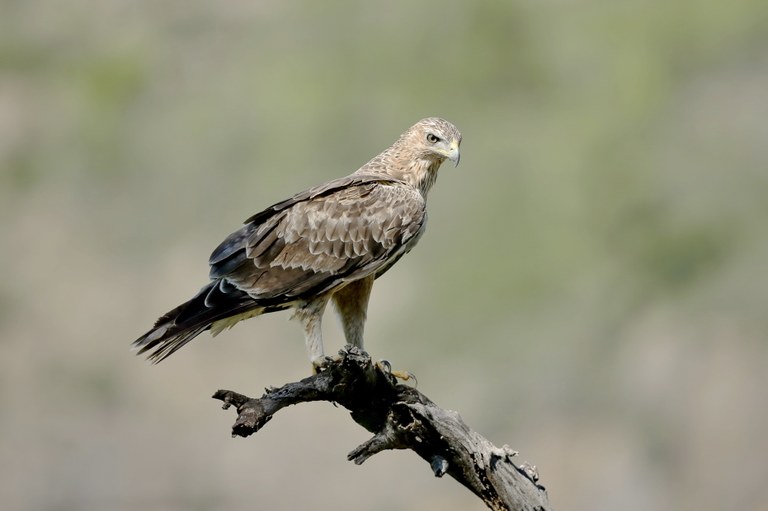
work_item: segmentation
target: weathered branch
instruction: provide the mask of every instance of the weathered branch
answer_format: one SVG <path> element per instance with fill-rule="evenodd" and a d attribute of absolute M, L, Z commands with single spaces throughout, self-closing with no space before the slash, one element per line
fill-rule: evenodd
<path fill-rule="evenodd" d="M 413 387 L 399 384 L 393 376 L 372 361 L 366 353 L 349 345 L 340 353 L 341 359 L 332 362 L 320 373 L 282 387 L 267 389 L 262 398 L 252 398 L 227 390 L 218 390 L 213 397 L 223 401 L 225 410 L 234 404 L 239 415 L 232 429 L 233 436 L 249 436 L 264 426 L 278 410 L 290 405 L 311 401 L 328 401 L 340 404 L 351 412 L 352 419 L 375 435 L 348 454 L 348 459 L 359 465 L 378 452 L 390 449 L 411 449 L 428 462 L 437 477 L 449 474 L 483 500 L 493 510 L 531 510 L 544 511 L 550 508 L 544 487 L 538 484 L 535 468 L 526 464 L 516 465 L 511 460 L 517 453 L 505 445 L 500 449 L 468 427 L 456 412 L 442 409 Z"/>

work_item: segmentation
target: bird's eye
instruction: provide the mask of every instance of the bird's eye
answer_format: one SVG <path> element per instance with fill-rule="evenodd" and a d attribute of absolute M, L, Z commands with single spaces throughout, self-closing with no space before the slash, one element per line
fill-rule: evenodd
<path fill-rule="evenodd" d="M 427 137 L 428 142 L 434 144 L 441 140 L 440 139 L 440 138 L 435 135 L 431 133 L 428 133 L 426 139 Z"/>

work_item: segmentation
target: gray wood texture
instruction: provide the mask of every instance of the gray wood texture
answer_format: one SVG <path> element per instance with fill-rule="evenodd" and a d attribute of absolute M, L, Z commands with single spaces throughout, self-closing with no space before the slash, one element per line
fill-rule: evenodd
<path fill-rule="evenodd" d="M 448 474 L 475 494 L 492 510 L 527 510 L 546 511 L 551 509 L 545 488 L 539 483 L 535 467 L 527 464 L 516 465 L 512 459 L 517 453 L 507 446 L 497 447 L 466 425 L 457 412 L 441 408 L 412 386 L 399 383 L 387 368 L 372 362 L 367 353 L 348 345 L 340 354 L 340 358 L 329 362 L 323 371 L 300 381 L 269 389 L 259 398 L 253 398 L 228 390 L 218 390 L 213 397 L 223 401 L 225 410 L 234 405 L 239 416 L 232 428 L 233 436 L 246 437 L 256 432 L 272 419 L 275 413 L 286 406 L 313 401 L 327 401 L 339 404 L 350 411 L 352 419 L 374 435 L 347 455 L 349 460 L 361 464 L 376 453 L 390 449 L 410 449 L 426 460 L 437 478 Z"/>

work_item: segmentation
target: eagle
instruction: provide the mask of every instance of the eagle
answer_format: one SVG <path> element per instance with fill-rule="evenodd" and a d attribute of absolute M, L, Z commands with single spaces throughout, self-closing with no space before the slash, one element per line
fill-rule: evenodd
<path fill-rule="evenodd" d="M 326 305 L 332 300 L 339 315 L 347 343 L 363 349 L 363 336 L 370 293 L 375 279 L 382 275 L 415 246 L 425 230 L 427 218 L 426 202 L 428 194 L 436 180 L 439 167 L 447 159 L 459 165 L 462 136 L 455 126 L 442 118 L 424 118 L 407 130 L 389 147 L 351 174 L 306 190 L 273 205 L 247 219 L 242 227 L 228 236 L 210 255 L 210 281 L 194 297 L 159 318 L 151 330 L 133 342 L 134 349 L 156 363 L 161 362 L 207 329 L 214 336 L 244 320 L 267 313 L 291 309 L 304 330 L 307 350 L 314 372 L 320 371 L 329 360 L 324 353 L 321 324 Z"/>

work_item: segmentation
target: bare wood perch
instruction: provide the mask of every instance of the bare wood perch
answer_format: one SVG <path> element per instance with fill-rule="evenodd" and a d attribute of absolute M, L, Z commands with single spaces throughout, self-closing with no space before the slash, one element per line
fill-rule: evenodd
<path fill-rule="evenodd" d="M 290 405 L 311 401 L 327 401 L 337 403 L 348 409 L 356 422 L 375 435 L 348 454 L 348 459 L 359 465 L 378 452 L 390 449 L 411 449 L 428 462 L 437 478 L 447 473 L 483 500 L 490 509 L 511 511 L 523 510 L 550 511 L 546 490 L 539 484 L 535 468 L 525 464 L 515 465 L 511 458 L 518 453 L 506 446 L 499 448 L 468 427 L 456 412 L 440 408 L 415 388 L 397 383 L 396 379 L 372 362 L 368 354 L 350 345 L 340 352 L 341 358 L 331 363 L 321 373 L 281 387 L 268 389 L 261 398 L 251 398 L 229 390 L 218 390 L 213 397 L 223 401 L 225 410 L 234 404 L 239 415 L 232 429 L 233 436 L 247 437 L 262 428 L 278 410 Z"/>

